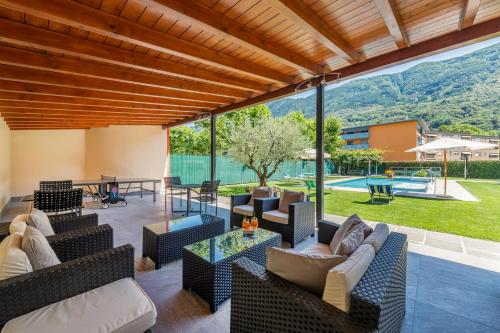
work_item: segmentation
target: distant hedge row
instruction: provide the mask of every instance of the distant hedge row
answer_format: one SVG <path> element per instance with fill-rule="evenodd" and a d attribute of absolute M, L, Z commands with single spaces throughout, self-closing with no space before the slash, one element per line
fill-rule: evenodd
<path fill-rule="evenodd" d="M 476 179 L 500 179 L 500 163 L 499 159 L 494 161 L 468 161 L 468 177 Z M 443 168 L 443 161 L 419 161 L 393 162 L 387 161 L 380 164 L 383 169 L 393 168 L 416 167 L 426 168 L 433 167 L 439 167 Z M 448 161 L 448 176 L 453 177 L 464 177 L 464 161 Z"/>

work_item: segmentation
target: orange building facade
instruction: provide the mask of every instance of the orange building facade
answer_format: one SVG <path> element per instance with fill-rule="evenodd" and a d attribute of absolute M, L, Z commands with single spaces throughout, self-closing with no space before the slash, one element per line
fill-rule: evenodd
<path fill-rule="evenodd" d="M 345 141 L 344 149 L 363 149 L 372 148 L 382 150 L 384 161 L 407 161 L 424 160 L 422 153 L 409 153 L 405 151 L 425 143 L 425 133 L 428 129 L 424 122 L 415 119 L 402 121 L 372 125 L 348 128 L 343 129 L 341 138 Z"/>

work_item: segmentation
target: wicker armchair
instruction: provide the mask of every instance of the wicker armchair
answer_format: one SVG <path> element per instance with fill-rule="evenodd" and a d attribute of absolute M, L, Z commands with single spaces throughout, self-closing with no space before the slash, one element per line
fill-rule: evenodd
<path fill-rule="evenodd" d="M 251 194 L 240 194 L 236 195 L 231 195 L 230 210 L 230 228 L 237 227 L 241 227 L 244 216 L 244 215 L 237 213 L 233 212 L 233 208 L 238 206 L 247 205 L 249 202 L 251 198 Z"/>
<path fill-rule="evenodd" d="M 99 226 L 72 231 L 48 237 L 47 239 L 62 263 L 54 266 L 0 281 L 0 327 L 4 326 L 7 321 L 45 306 L 77 295 L 126 277 L 134 277 L 134 248 L 130 245 L 113 248 L 113 230 L 108 224 Z"/>
<path fill-rule="evenodd" d="M 47 213 L 57 213 L 67 211 L 74 211 L 80 214 L 82 209 L 83 203 L 83 188 L 75 188 L 77 189 L 57 190 L 51 190 L 47 191 L 37 190 L 34 191 L 34 207 Z"/>
<path fill-rule="evenodd" d="M 284 242 L 289 242 L 292 248 L 299 242 L 310 236 L 314 236 L 315 230 L 315 204 L 309 201 L 294 203 L 289 205 L 288 222 L 287 224 L 279 223 L 267 220 L 263 218 L 263 213 L 269 211 L 278 210 L 280 198 L 271 198 L 255 199 L 254 204 L 255 213 L 259 220 L 259 226 L 265 229 L 280 233 Z"/>
<path fill-rule="evenodd" d="M 43 191 L 60 190 L 65 190 L 72 189 L 73 187 L 72 180 L 61 180 L 57 181 L 40 181 L 39 186 L 39 190 Z"/>
<path fill-rule="evenodd" d="M 263 267 L 246 258 L 242 258 L 232 263 L 231 333 L 248 332 L 389 332 L 399 332 L 405 313 L 407 246 L 406 235 L 392 232 L 389 236 L 369 267 L 352 292 L 350 311 L 346 313 L 325 302 L 320 298 L 268 271 Z M 319 222 L 318 241 L 328 245 L 339 226 L 328 222 Z"/>

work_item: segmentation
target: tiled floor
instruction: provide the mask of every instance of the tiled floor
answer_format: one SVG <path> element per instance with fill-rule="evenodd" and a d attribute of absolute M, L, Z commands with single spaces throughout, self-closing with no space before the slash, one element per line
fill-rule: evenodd
<path fill-rule="evenodd" d="M 401 232 L 408 232 L 410 239 L 410 251 L 408 259 L 407 300 L 407 312 L 402 332 L 500 332 L 500 273 L 460 263 L 463 256 L 472 255 L 461 252 L 453 252 L 456 246 L 454 242 L 431 234 L 432 242 L 439 246 L 450 246 L 450 250 L 434 248 L 424 244 L 430 233 L 424 235 L 413 229 L 399 227 Z M 162 199 L 154 204 L 149 196 L 142 199 L 135 197 L 128 197 L 128 207 L 112 207 L 106 210 L 96 208 L 86 208 L 83 213 L 98 212 L 101 224 L 108 223 L 113 227 L 115 236 L 115 245 L 130 243 L 136 248 L 136 278 L 157 305 L 158 319 L 154 332 L 213 332 L 220 333 L 229 332 L 230 308 L 230 301 L 226 302 L 217 313 L 211 314 L 206 303 L 192 292 L 184 291 L 181 283 L 182 261 L 179 260 L 163 266 L 160 270 L 155 271 L 150 261 L 141 258 L 142 244 L 142 225 L 165 220 L 167 216 L 164 211 Z M 13 204 L 1 220 L 7 220 L 12 216 L 27 209 L 25 204 Z M 473 250 L 482 242 L 466 239 L 461 244 Z M 439 259 L 440 253 L 446 253 L 442 257 L 446 258 L 447 252 L 454 253 L 454 261 Z M 228 210 L 219 208 L 219 215 L 225 218 L 228 226 Z M 310 239 L 297 245 L 298 251 L 316 240 Z M 480 258 L 493 267 L 496 261 Z M 431 251 L 430 255 L 425 255 L 426 251 Z M 499 244 L 491 242 L 495 247 Z M 482 250 L 480 245 L 478 251 Z"/>

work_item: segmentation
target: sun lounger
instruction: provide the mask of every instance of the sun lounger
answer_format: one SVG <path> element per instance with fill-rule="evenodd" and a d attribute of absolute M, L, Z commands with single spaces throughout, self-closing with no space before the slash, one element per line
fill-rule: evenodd
<path fill-rule="evenodd" d="M 377 194 L 378 194 L 378 198 L 381 198 L 381 194 L 387 196 L 389 201 L 388 200 L 389 205 L 391 201 L 395 199 L 394 195 L 394 191 L 392 186 L 391 184 L 381 185 L 368 184 L 368 188 L 371 198 L 371 203 L 374 203 L 374 199 Z"/>

